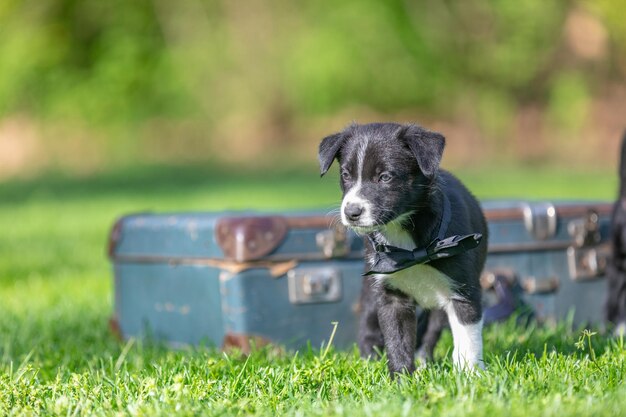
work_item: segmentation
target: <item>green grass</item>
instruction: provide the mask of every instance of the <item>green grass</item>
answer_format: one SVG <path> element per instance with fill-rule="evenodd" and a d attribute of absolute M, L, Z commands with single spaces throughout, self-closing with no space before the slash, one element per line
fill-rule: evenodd
<path fill-rule="evenodd" d="M 626 351 L 622 342 L 595 335 L 581 338 L 581 332 L 563 325 L 556 329 L 531 327 L 523 330 L 507 323 L 485 331 L 487 371 L 478 375 L 464 375 L 453 370 L 449 363 L 451 336 L 446 333 L 436 352 L 437 362 L 398 384 L 389 380 L 384 362 L 360 361 L 355 350 L 342 352 L 314 347 L 296 354 L 272 348 L 261 349 L 248 357 L 202 348 L 175 351 L 138 342 L 120 343 L 108 332 L 107 321 L 112 309 L 112 280 L 105 250 L 108 230 L 115 218 L 130 211 L 166 211 L 244 209 L 278 210 L 317 207 L 330 210 L 340 201 L 335 174 L 320 180 L 315 169 L 288 172 L 235 174 L 207 168 L 176 168 L 160 167 L 101 174 L 90 178 L 78 179 L 56 174 L 31 180 L 0 184 L 0 415 L 313 415 L 348 416 L 463 415 L 490 416 L 499 414 L 516 416 L 621 415 L 626 407 Z M 618 183 L 611 172 L 582 173 L 552 170 L 525 170 L 511 168 L 459 173 L 479 197 L 612 199 Z"/>

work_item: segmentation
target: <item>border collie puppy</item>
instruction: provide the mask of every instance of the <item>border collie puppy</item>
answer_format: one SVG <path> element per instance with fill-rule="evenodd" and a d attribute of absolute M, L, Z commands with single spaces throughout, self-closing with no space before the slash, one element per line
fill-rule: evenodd
<path fill-rule="evenodd" d="M 446 140 L 442 135 L 415 125 L 403 125 L 392 123 L 375 123 L 362 125 L 351 125 L 343 131 L 324 138 L 319 147 L 320 174 L 325 175 L 335 158 L 339 161 L 343 197 L 341 207 L 341 220 L 344 225 L 367 237 L 366 252 L 366 270 L 361 299 L 362 312 L 359 331 L 359 346 L 362 356 L 369 357 L 384 348 L 387 353 L 389 370 L 392 376 L 402 372 L 412 373 L 415 369 L 415 356 L 418 340 L 423 343 L 419 353 L 424 359 L 429 359 L 447 318 L 452 331 L 454 344 L 453 361 L 461 369 L 482 368 L 482 317 L 480 277 L 487 251 L 487 225 L 479 203 L 454 175 L 438 168 Z M 430 318 L 426 325 L 417 325 L 416 305 L 430 311 Z M 418 335 L 418 326 L 424 334 Z"/>
<path fill-rule="evenodd" d="M 623 335 L 626 331 L 626 131 L 622 140 L 619 179 L 620 187 L 618 199 L 615 204 L 612 216 L 611 231 L 611 245 L 612 255 L 607 266 L 607 278 L 608 290 L 605 308 L 605 315 L 606 319 L 611 325 L 615 326 L 614 330 L 616 335 Z"/>

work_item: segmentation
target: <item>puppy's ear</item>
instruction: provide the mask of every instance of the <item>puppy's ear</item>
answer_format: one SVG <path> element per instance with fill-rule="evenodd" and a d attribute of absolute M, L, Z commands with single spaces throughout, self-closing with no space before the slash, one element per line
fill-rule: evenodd
<path fill-rule="evenodd" d="M 318 156 L 320 167 L 320 172 L 322 177 L 326 173 L 332 164 L 345 140 L 345 136 L 343 132 L 341 132 L 325 137 L 319 145 L 319 151 Z"/>
<path fill-rule="evenodd" d="M 419 167 L 425 176 L 430 179 L 434 178 L 440 163 L 445 145 L 445 137 L 439 133 L 430 131 L 415 125 L 408 125 L 403 128 L 399 135 L 400 139 L 404 139 L 416 159 Z"/>

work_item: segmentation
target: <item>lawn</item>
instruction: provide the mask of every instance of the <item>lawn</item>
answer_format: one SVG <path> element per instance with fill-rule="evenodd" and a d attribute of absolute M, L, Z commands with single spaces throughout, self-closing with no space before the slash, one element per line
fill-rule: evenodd
<path fill-rule="evenodd" d="M 510 322 L 489 328 L 485 333 L 487 371 L 476 375 L 462 375 L 450 367 L 451 338 L 447 332 L 436 352 L 438 362 L 397 383 L 389 380 L 384 362 L 361 361 L 355 349 L 346 352 L 319 345 L 296 353 L 265 347 L 247 357 L 234 353 L 226 354 L 207 348 L 192 348 L 175 351 L 134 340 L 121 344 L 110 333 L 106 324 L 112 309 L 112 279 L 105 251 L 108 229 L 117 217 L 131 211 L 223 210 L 248 208 L 275 210 L 317 207 L 330 210 L 340 202 L 335 173 L 321 180 L 314 167 L 287 172 L 238 174 L 204 168 L 154 167 L 104 173 L 80 179 L 54 174 L 29 180 L 0 183 L 0 415 L 259 415 L 404 416 L 413 415 L 480 416 L 504 414 L 514 416 L 623 415 L 626 405 L 626 351 L 622 341 L 582 332 L 564 324 L 555 329 L 534 327 L 516 329 Z M 611 171 L 587 173 L 563 170 L 526 170 L 511 168 L 458 173 L 480 198 L 560 198 L 613 199 L 618 182 Z"/>

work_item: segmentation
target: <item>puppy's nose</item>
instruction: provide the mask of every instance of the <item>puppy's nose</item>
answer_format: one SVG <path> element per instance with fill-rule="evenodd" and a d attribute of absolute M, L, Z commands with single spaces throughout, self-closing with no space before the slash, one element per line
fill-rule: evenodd
<path fill-rule="evenodd" d="M 363 207 L 360 205 L 351 203 L 347 203 L 344 209 L 344 212 L 346 216 L 349 220 L 354 221 L 358 220 L 363 211 Z"/>

